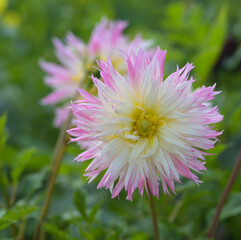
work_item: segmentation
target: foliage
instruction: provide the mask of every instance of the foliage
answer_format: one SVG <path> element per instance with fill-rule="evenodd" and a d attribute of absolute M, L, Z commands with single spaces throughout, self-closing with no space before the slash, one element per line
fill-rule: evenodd
<path fill-rule="evenodd" d="M 59 131 L 53 127 L 53 108 L 40 105 L 40 101 L 50 90 L 43 83 L 43 73 L 38 66 L 39 58 L 55 61 L 51 39 L 55 36 L 62 38 L 68 30 L 87 41 L 96 22 L 104 15 L 114 19 L 126 19 L 131 23 L 126 33 L 133 37 L 137 32 L 142 32 L 144 37 L 154 39 L 156 44 L 167 51 L 166 75 L 174 70 L 177 64 L 182 67 L 187 61 L 193 62 L 196 67 L 192 72 L 196 79 L 196 86 L 217 84 L 217 89 L 222 91 L 215 101 L 224 116 L 224 121 L 215 127 L 225 130 L 215 148 L 209 152 L 215 155 L 207 156 L 207 172 L 199 175 L 203 183 L 197 186 L 185 179 L 177 186 L 176 195 L 162 195 L 159 200 L 155 199 L 156 210 L 158 216 L 159 232 L 161 239 L 205 239 L 213 215 L 221 194 L 229 177 L 241 146 L 241 60 L 240 56 L 241 42 L 241 4 L 239 0 L 223 1 L 180 1 L 154 0 L 139 2 L 135 0 L 114 1 L 80 0 L 26 0 L 16 1 L 0 1 L 0 116 L 0 200 L 0 239 L 14 239 L 13 235 L 25 234 L 23 239 L 32 239 L 46 192 L 53 148 Z M 72 144 L 68 148 L 58 176 L 48 217 L 44 226 L 46 233 L 45 239 L 102 239 L 108 240 L 117 239 L 144 240 L 153 239 L 152 226 L 147 196 L 141 197 L 135 192 L 133 202 L 126 201 L 124 192 L 118 199 L 111 199 L 109 192 L 104 189 L 96 190 L 97 180 L 88 185 L 83 173 L 88 163 L 78 163 L 71 161 L 80 152 L 79 146 Z M 240 185 L 241 177 L 240 174 L 223 210 L 217 235 L 218 239 L 241 239 L 240 225 L 241 211 L 240 207 L 241 197 Z"/>

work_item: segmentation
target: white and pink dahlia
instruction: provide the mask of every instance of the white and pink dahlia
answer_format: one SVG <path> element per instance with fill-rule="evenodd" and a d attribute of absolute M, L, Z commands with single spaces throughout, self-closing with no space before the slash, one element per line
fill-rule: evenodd
<path fill-rule="evenodd" d="M 40 65 L 47 74 L 44 82 L 54 90 L 54 91 L 41 100 L 43 104 L 52 105 L 58 104 L 64 101 L 66 106 L 59 106 L 55 111 L 56 115 L 54 123 L 58 128 L 68 118 L 68 108 L 69 104 L 66 103 L 73 99 L 77 91 L 77 88 L 81 86 L 83 89 L 86 79 L 88 82 L 88 75 L 96 71 L 96 69 L 91 67 L 94 66 L 97 59 L 107 60 L 109 56 L 116 69 L 123 74 L 128 74 L 127 65 L 123 59 L 119 50 L 117 49 L 122 49 L 126 51 L 133 48 L 138 49 L 142 48 L 146 49 L 151 46 L 151 41 L 145 41 L 138 35 L 132 42 L 123 34 L 123 30 L 127 27 L 127 22 L 123 21 L 109 21 L 105 18 L 102 18 L 101 22 L 97 24 L 91 36 L 89 43 L 85 44 L 82 40 L 70 33 L 67 34 L 65 44 L 58 39 L 54 39 L 55 51 L 59 64 L 44 61 L 40 61 Z"/>
<path fill-rule="evenodd" d="M 54 105 L 64 101 L 70 101 L 70 99 L 73 99 L 76 93 L 77 89 L 80 85 L 87 77 L 87 73 L 86 48 L 85 44 L 78 38 L 71 33 L 68 33 L 66 37 L 66 44 L 64 44 L 58 39 L 54 39 L 55 50 L 56 49 L 55 53 L 60 63 L 61 64 L 50 63 L 52 62 L 41 61 L 40 65 L 47 74 L 45 79 L 45 83 L 53 89 L 53 92 L 48 95 L 42 99 L 42 103 L 48 105 Z M 66 106 L 59 107 L 55 110 L 56 116 L 54 122 L 55 126 L 61 126 L 62 124 L 68 117 L 69 110 L 68 109 L 69 104 L 65 105 Z"/>
<path fill-rule="evenodd" d="M 178 69 L 163 81 L 166 51 L 158 49 L 150 60 L 147 53 L 141 50 L 137 54 L 133 53 L 129 56 L 122 52 L 128 67 L 128 76 L 124 77 L 114 69 L 110 60 L 106 62 L 98 61 L 102 81 L 92 76 L 93 81 L 98 90 L 98 97 L 93 96 L 82 89 L 78 90 L 84 99 L 72 104 L 72 110 L 76 120 L 76 127 L 67 132 L 74 137 L 71 141 L 82 143 L 90 143 L 90 147 L 75 159 L 80 162 L 93 159 L 86 170 L 85 176 L 88 176 L 90 182 L 96 178 L 103 170 L 104 174 L 97 188 L 105 187 L 110 189 L 113 198 L 117 196 L 124 187 L 128 193 L 127 199 L 131 200 L 134 191 L 137 187 L 142 195 L 145 188 L 148 193 L 148 185 L 153 195 L 159 197 L 159 182 L 161 181 L 164 192 L 168 192 L 168 186 L 174 192 L 174 181 L 180 182 L 180 176 L 188 178 L 199 184 L 198 178 L 193 172 L 205 171 L 204 153 L 202 149 L 207 150 L 214 147 L 216 137 L 222 133 L 212 129 L 208 124 L 213 124 L 221 121 L 223 117 L 219 114 L 217 107 L 211 107 L 209 103 L 218 92 L 213 91 L 215 86 L 209 87 L 203 87 L 194 91 L 192 89 L 193 78 L 189 78 L 189 73 L 194 65 L 187 63 L 182 69 Z"/>
<path fill-rule="evenodd" d="M 128 25 L 128 21 L 109 21 L 104 16 L 96 26 L 92 33 L 88 46 L 88 51 L 90 56 L 93 60 L 100 59 L 105 62 L 110 57 L 113 65 L 118 72 L 123 74 L 127 74 L 127 65 L 122 56 L 119 49 L 126 51 L 135 51 L 141 49 L 148 49 L 152 44 L 152 40 L 143 40 L 139 34 L 131 41 L 129 39 L 123 32 Z M 151 54 L 152 50 L 148 53 Z"/>

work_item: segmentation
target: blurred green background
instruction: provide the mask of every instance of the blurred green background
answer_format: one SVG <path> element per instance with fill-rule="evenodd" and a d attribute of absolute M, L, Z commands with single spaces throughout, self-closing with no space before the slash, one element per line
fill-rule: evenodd
<path fill-rule="evenodd" d="M 0 115 L 6 114 L 8 118 L 2 117 L 0 121 L 0 167 L 1 171 L 0 210 L 0 240 L 14 239 L 11 234 L 19 232 L 19 239 L 32 239 L 33 234 L 44 198 L 51 164 L 51 156 L 59 130 L 53 127 L 53 108 L 40 105 L 40 100 L 51 91 L 43 82 L 44 73 L 39 67 L 39 59 L 43 58 L 49 61 L 55 61 L 52 37 L 63 38 L 69 30 L 87 42 L 93 28 L 103 15 L 111 19 L 129 20 L 129 26 L 125 33 L 132 37 L 140 31 L 145 39 L 152 39 L 163 49 L 167 49 L 166 75 L 175 70 L 177 64 L 181 67 L 187 62 L 193 62 L 196 67 L 191 74 L 197 79 L 195 87 L 217 83 L 217 90 L 223 91 L 215 99 L 214 104 L 218 105 L 225 120 L 215 127 L 220 130 L 224 129 L 224 133 L 212 151 L 215 155 L 207 157 L 207 171 L 199 176 L 203 182 L 199 187 L 184 179 L 182 184 L 176 184 L 176 195 L 166 196 L 162 193 L 159 200 L 155 199 L 159 224 L 159 232 L 161 239 L 205 239 L 208 228 L 221 194 L 233 167 L 241 145 L 241 0 L 224 1 L 220 0 L 207 1 L 189 0 L 182 1 L 152 0 L 147 1 L 127 0 L 119 1 L 74 0 L 0 0 Z M 58 177 L 50 210 L 45 227 L 45 239 L 89 239 L 112 240 L 119 239 L 142 240 L 153 239 L 152 226 L 147 197 L 141 197 L 135 192 L 133 203 L 126 200 L 124 191 L 118 199 L 111 200 L 109 190 L 96 190 L 97 180 L 88 185 L 86 180 L 82 175 L 88 163 L 81 164 L 71 161 L 80 152 L 79 147 L 70 143 Z M 241 239 L 241 190 L 240 186 L 241 176 L 239 175 L 222 213 L 215 239 Z M 7 212 L 5 204 L 6 196 L 12 197 Z M 25 238 L 20 238 L 23 232 Z"/>

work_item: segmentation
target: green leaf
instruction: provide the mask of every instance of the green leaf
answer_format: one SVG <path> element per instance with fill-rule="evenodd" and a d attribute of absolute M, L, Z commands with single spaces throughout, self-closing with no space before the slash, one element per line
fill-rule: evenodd
<path fill-rule="evenodd" d="M 240 132 L 241 128 L 240 120 L 241 118 L 241 107 L 240 107 L 236 109 L 231 119 L 232 124 L 230 124 L 231 131 L 234 133 Z"/>
<path fill-rule="evenodd" d="M 94 236 L 90 233 L 86 231 L 81 228 L 79 228 L 79 230 L 80 234 L 85 238 L 83 239 L 90 240 L 95 240 Z"/>
<path fill-rule="evenodd" d="M 91 223 L 93 221 L 100 207 L 103 203 L 103 201 L 100 202 L 93 206 L 91 210 L 89 215 L 89 219 L 88 219 Z"/>
<path fill-rule="evenodd" d="M 1 116 L 0 119 L 0 156 L 1 158 L 2 151 L 5 145 L 7 137 L 7 135 L 5 131 L 5 127 L 6 121 L 7 118 L 5 114 Z"/>
<path fill-rule="evenodd" d="M 178 192 L 182 192 L 189 191 L 194 188 L 196 187 L 195 183 L 191 181 L 188 181 L 184 180 L 184 182 L 180 184 L 179 183 L 176 187 L 176 191 Z"/>
<path fill-rule="evenodd" d="M 220 219 L 223 220 L 227 218 L 235 216 L 241 214 L 241 193 L 234 193 L 236 194 L 232 194 L 228 202 L 224 207 L 221 214 Z"/>
<path fill-rule="evenodd" d="M 16 165 L 14 169 L 11 174 L 12 176 L 13 184 L 16 185 L 22 173 L 26 166 L 32 158 L 32 157 L 36 150 L 33 148 L 29 148 L 31 149 L 24 150 L 17 154 L 15 159 Z"/>
<path fill-rule="evenodd" d="M 44 226 L 47 232 L 53 236 L 56 240 L 78 240 L 78 238 L 76 238 L 70 235 L 70 234 L 65 231 L 59 229 L 59 228 L 52 224 L 45 224 Z"/>
<path fill-rule="evenodd" d="M 217 57 L 217 55 L 219 52 L 219 48 L 218 48 L 215 46 L 207 46 L 206 48 L 199 52 L 197 57 L 193 60 L 194 64 L 197 66 L 196 71 L 198 73 L 199 81 L 199 86 L 201 86 L 205 81 L 215 62 Z"/>
<path fill-rule="evenodd" d="M 150 235 L 149 237 L 146 233 L 135 233 L 137 234 L 133 234 L 130 238 L 130 240 L 149 240 L 150 239 Z M 115 239 L 117 238 L 113 238 L 113 240 Z"/>
<path fill-rule="evenodd" d="M 4 130 L 6 122 L 7 117 L 6 114 L 3 114 L 0 118 L 0 135 L 3 131 L 4 133 Z"/>
<path fill-rule="evenodd" d="M 86 208 L 86 194 L 83 190 L 77 189 L 74 194 L 74 203 L 79 212 L 80 212 L 85 219 L 87 219 Z"/>
<path fill-rule="evenodd" d="M 182 235 L 189 236 L 191 239 L 192 233 L 192 232 L 194 224 L 192 221 L 189 221 L 188 223 L 182 226 L 179 226 L 178 228 L 178 232 L 182 234 Z"/>
<path fill-rule="evenodd" d="M 29 174 L 25 176 L 19 185 L 20 190 L 22 187 L 22 194 L 24 194 L 26 200 L 27 199 L 31 199 L 29 198 L 35 194 L 36 194 L 37 190 L 41 188 L 42 185 L 44 180 L 46 179 L 47 171 L 47 167 L 45 167 L 40 170 L 40 171 Z M 27 189 L 26 187 L 27 185 Z"/>
<path fill-rule="evenodd" d="M 9 210 L 1 217 L 0 222 L 0 230 L 1 230 L 7 227 L 11 224 L 25 217 L 33 212 L 37 210 L 37 207 L 31 206 L 18 206 Z"/>
<path fill-rule="evenodd" d="M 116 240 L 120 238 L 121 230 L 117 230 L 112 232 L 104 239 L 107 240 Z M 137 239 L 144 240 L 143 238 L 139 238 Z M 133 238 L 132 238 L 130 239 L 135 239 Z"/>
<path fill-rule="evenodd" d="M 197 66 L 196 70 L 198 74 L 199 78 L 199 85 L 202 85 L 216 62 L 219 56 L 223 46 L 226 35 L 227 27 L 227 11 L 226 7 L 222 7 L 218 15 L 213 23 L 210 31 L 206 38 L 204 39 L 196 57 L 193 61 L 196 66 Z"/>
<path fill-rule="evenodd" d="M 181 238 L 178 233 L 178 230 L 175 225 L 169 222 L 168 222 L 166 218 L 163 218 L 159 220 L 159 225 L 158 223 L 159 228 L 159 232 L 160 236 L 161 239 L 176 240 L 181 240 Z"/>

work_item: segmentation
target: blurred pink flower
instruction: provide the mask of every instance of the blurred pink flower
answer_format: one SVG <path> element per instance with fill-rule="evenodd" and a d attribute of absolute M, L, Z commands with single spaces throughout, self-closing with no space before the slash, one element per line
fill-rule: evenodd
<path fill-rule="evenodd" d="M 84 175 L 89 177 L 89 182 L 93 181 L 103 170 L 105 173 L 97 188 L 104 187 L 111 190 L 112 198 L 117 197 L 123 188 L 128 192 L 127 199 L 131 200 L 134 191 L 137 187 L 142 196 L 144 189 L 148 192 L 148 186 L 154 196 L 159 197 L 159 180 L 165 193 L 169 193 L 168 186 L 174 193 L 174 181 L 180 182 L 180 176 L 188 178 L 198 184 L 200 182 L 193 171 L 199 172 L 205 169 L 204 163 L 206 153 L 201 150 L 207 150 L 214 147 L 216 137 L 223 133 L 212 129 L 208 124 L 213 124 L 221 121 L 223 117 L 219 114 L 217 106 L 212 108 L 208 102 L 213 99 L 215 95 L 219 93 L 214 91 L 215 85 L 211 87 L 203 87 L 193 91 L 192 88 L 193 78 L 188 79 L 189 73 L 194 65 L 187 63 L 182 69 L 178 69 L 163 81 L 166 51 L 158 49 L 151 59 L 146 52 L 141 50 L 137 53 L 128 54 L 122 53 L 128 68 L 128 76 L 122 76 L 114 69 L 110 59 L 106 62 L 100 61 L 98 63 L 103 82 L 92 76 L 93 81 L 98 90 L 98 97 L 94 97 L 82 89 L 78 89 L 84 100 L 77 101 L 72 104 L 72 110 L 75 117 L 75 128 L 68 130 L 69 134 L 75 137 L 70 140 L 82 144 L 83 143 L 94 142 L 75 159 L 81 162 L 93 158 Z"/>
<path fill-rule="evenodd" d="M 98 23 L 92 33 L 88 46 L 88 50 L 90 55 L 94 60 L 97 58 L 103 61 L 107 61 L 108 57 L 110 57 L 113 65 L 118 72 L 125 74 L 127 73 L 127 65 L 120 53 L 119 49 L 126 51 L 137 51 L 141 48 L 143 49 L 147 49 L 154 43 L 150 40 L 143 40 L 141 36 L 137 35 L 132 42 L 123 34 L 124 29 L 128 26 L 127 21 L 117 21 L 115 22 L 109 21 L 105 18 L 103 18 L 99 24 Z"/>
<path fill-rule="evenodd" d="M 68 105 L 66 105 L 62 107 L 57 107 L 55 110 L 55 116 L 56 116 L 54 121 L 54 125 L 57 126 L 61 126 L 64 121 L 65 123 L 65 121 L 68 117 L 70 113 L 69 107 L 71 106 Z"/>
<path fill-rule="evenodd" d="M 73 99 L 76 93 L 76 90 L 80 85 L 86 78 L 87 73 L 85 65 L 86 48 L 85 44 L 71 33 L 68 33 L 66 37 L 66 46 L 58 39 L 54 39 L 54 43 L 56 51 L 56 55 L 61 65 L 44 61 L 40 61 L 40 65 L 44 71 L 48 74 L 45 79 L 45 83 L 50 86 L 54 91 L 41 100 L 43 104 L 47 104 L 54 105 L 60 102 L 68 100 Z M 55 126 L 61 126 L 63 122 L 67 119 L 68 115 L 68 104 L 64 107 L 58 108 L 56 110 L 56 116 L 54 122 Z"/>
<path fill-rule="evenodd" d="M 121 55 L 119 49 L 125 50 L 130 49 L 150 48 L 151 41 L 145 41 L 138 35 L 132 42 L 123 34 L 123 30 L 127 27 L 127 22 L 123 21 L 117 21 L 115 22 L 109 21 L 105 18 L 102 18 L 101 22 L 97 24 L 93 32 L 88 45 L 84 44 L 81 39 L 78 38 L 71 33 L 67 33 L 65 44 L 58 39 L 54 39 L 55 53 L 60 63 L 58 64 L 42 61 L 41 60 L 40 65 L 47 75 L 44 82 L 54 90 L 54 91 L 41 100 L 43 104 L 54 105 L 63 102 L 61 101 L 70 102 L 74 97 L 79 86 L 83 87 L 83 83 L 88 79 L 88 75 L 97 70 L 91 66 L 95 65 L 96 58 L 97 59 L 107 60 L 109 56 L 116 69 L 123 74 L 127 73 L 127 66 Z M 67 119 L 68 113 L 68 109 L 63 107 L 56 110 L 56 115 L 54 123 L 57 127 L 61 126 L 63 122 Z"/>

